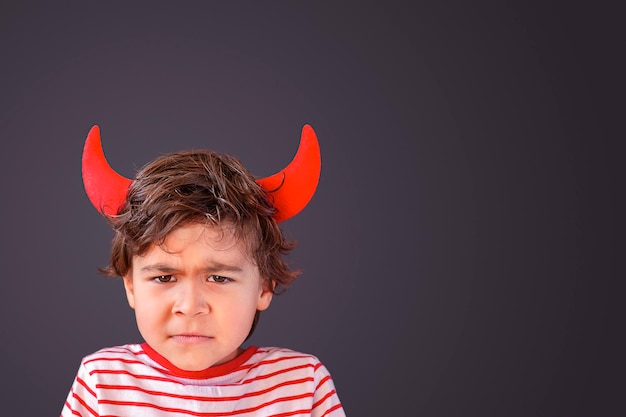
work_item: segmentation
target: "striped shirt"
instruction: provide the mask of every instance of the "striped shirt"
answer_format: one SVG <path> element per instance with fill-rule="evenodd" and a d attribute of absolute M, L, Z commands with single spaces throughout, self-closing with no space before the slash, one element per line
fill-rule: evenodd
<path fill-rule="evenodd" d="M 174 367 L 145 343 L 127 345 L 103 349 L 83 359 L 60 416 L 106 417 L 111 416 L 173 416 L 178 417 L 201 416 L 325 416 L 334 417 L 345 416 L 330 374 L 316 357 L 282 348 L 264 348 L 250 347 L 232 361 L 201 371 L 184 371 Z"/>

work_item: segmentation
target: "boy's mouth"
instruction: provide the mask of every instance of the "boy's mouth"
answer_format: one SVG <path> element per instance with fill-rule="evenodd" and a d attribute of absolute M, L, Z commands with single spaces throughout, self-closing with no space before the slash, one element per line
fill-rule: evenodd
<path fill-rule="evenodd" d="M 198 334 L 177 334 L 169 337 L 178 343 L 189 344 L 204 343 L 209 341 L 214 338 Z"/>

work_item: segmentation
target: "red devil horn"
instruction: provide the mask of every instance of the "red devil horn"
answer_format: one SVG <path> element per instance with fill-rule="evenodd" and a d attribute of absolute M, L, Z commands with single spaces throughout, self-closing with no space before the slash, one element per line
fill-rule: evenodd
<path fill-rule="evenodd" d="M 83 152 L 82 161 L 82 171 L 84 186 L 89 199 L 96 209 L 106 216 L 112 217 L 118 214 L 118 212 L 125 200 L 131 180 L 117 173 L 110 167 L 105 158 L 102 148 L 99 127 L 95 124 L 91 129 L 86 140 Z"/>
<path fill-rule="evenodd" d="M 296 215 L 307 205 L 316 190 L 319 179 L 321 168 L 320 148 L 314 131 L 311 126 L 305 125 L 302 130 L 301 141 L 295 156 L 288 166 L 281 171 L 271 176 L 256 181 L 267 192 L 277 212 L 274 216 L 276 221 L 284 221 Z M 88 134 L 83 151 L 82 166 L 83 181 L 88 197 L 97 210 L 106 216 L 112 217 L 117 215 L 126 198 L 131 180 L 117 173 L 110 167 L 105 158 L 101 143 L 99 127 L 95 124 Z"/>
<path fill-rule="evenodd" d="M 256 181 L 269 195 L 277 212 L 273 217 L 279 222 L 289 219 L 301 211 L 309 202 L 316 190 L 321 172 L 321 161 L 320 150 L 316 135 L 311 125 L 305 125 L 302 130 L 300 145 L 294 158 L 286 168 L 271 176 Z"/>

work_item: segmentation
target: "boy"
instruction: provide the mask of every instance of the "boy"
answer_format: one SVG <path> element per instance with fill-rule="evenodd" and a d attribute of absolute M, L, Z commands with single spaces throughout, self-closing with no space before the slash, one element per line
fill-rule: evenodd
<path fill-rule="evenodd" d="M 286 169 L 268 178 L 256 180 L 237 159 L 209 151 L 188 151 L 162 156 L 140 170 L 133 182 L 111 170 L 103 155 L 98 127 L 94 126 L 88 135 L 83 155 L 83 179 L 88 196 L 97 209 L 110 220 L 115 233 L 110 264 L 102 272 L 122 277 L 129 305 L 134 309 L 138 328 L 145 342 L 103 349 L 84 358 L 62 412 L 61 416 L 293 416 L 298 415 L 345 416 L 328 371 L 315 357 L 281 348 L 241 347 L 245 340 L 252 334 L 260 312 L 269 307 L 273 294 L 289 285 L 299 273 L 290 271 L 283 258 L 295 245 L 285 239 L 277 223 L 298 213 L 308 202 L 316 189 L 320 170 L 319 148 L 312 127 L 303 127 L 301 144 L 296 156 Z"/>

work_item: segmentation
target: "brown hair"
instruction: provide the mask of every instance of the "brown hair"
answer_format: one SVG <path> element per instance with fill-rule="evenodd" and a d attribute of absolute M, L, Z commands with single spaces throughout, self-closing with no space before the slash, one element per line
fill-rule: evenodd
<path fill-rule="evenodd" d="M 216 226 L 228 223 L 234 225 L 237 237 L 243 240 L 259 270 L 273 292 L 286 287 L 299 275 L 299 271 L 291 271 L 283 258 L 296 244 L 286 239 L 273 216 L 275 212 L 264 190 L 256 183 L 255 179 L 237 158 L 207 150 L 178 152 L 162 156 L 142 168 L 131 185 L 124 204 L 112 221 L 114 235 L 109 266 L 101 271 L 112 276 L 125 276 L 132 266 L 133 255 L 143 255 L 152 244 L 161 245 L 167 235 L 175 229 L 195 222 Z"/>

